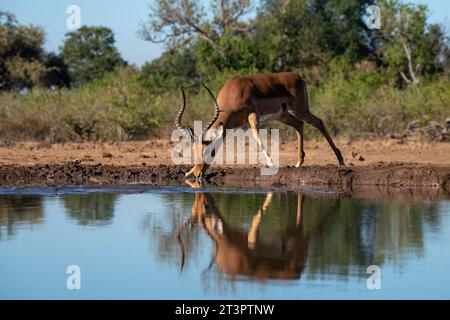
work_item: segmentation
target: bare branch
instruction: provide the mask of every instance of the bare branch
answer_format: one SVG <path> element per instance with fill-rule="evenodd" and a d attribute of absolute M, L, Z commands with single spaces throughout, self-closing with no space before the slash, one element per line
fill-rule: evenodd
<path fill-rule="evenodd" d="M 411 83 L 415 85 L 419 83 L 419 80 L 417 76 L 417 72 L 418 72 L 420 68 L 420 64 L 416 67 L 416 71 L 414 71 L 412 61 L 411 49 L 409 45 L 405 40 L 404 38 L 400 38 L 400 42 L 405 53 L 407 60 L 408 70 L 410 75 L 411 81 L 407 83 Z"/>
<path fill-rule="evenodd" d="M 220 38 L 227 33 L 238 34 L 242 34 L 250 32 L 254 27 L 256 23 L 249 21 L 242 21 L 243 16 L 252 9 L 251 0 L 210 0 L 214 2 L 211 6 L 215 16 L 210 20 L 203 7 L 199 5 L 197 1 L 193 0 L 155 0 L 155 8 L 151 8 L 150 21 L 141 27 L 141 36 L 146 40 L 158 43 L 165 42 L 170 48 L 179 47 L 188 43 L 192 40 L 198 39 L 208 42 L 223 58 L 225 55 L 224 48 L 222 48 Z"/>
<path fill-rule="evenodd" d="M 400 74 L 403 79 L 407 84 L 411 84 L 411 80 L 407 78 L 408 77 L 404 74 L 405 73 L 401 71 Z"/>

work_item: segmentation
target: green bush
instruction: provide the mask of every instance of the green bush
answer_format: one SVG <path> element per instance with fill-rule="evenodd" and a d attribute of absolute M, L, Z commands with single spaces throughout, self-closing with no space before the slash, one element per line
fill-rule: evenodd
<path fill-rule="evenodd" d="M 168 137 L 174 128 L 173 121 L 176 113 L 182 102 L 180 87 L 157 92 L 148 87 L 149 83 L 143 83 L 140 72 L 132 67 L 121 67 L 101 79 L 91 82 L 80 88 L 49 90 L 36 88 L 27 93 L 5 92 L 0 95 L 0 136 L 2 140 L 44 140 L 53 142 L 94 140 L 132 140 L 156 137 Z M 328 73 L 315 84 L 309 84 L 310 107 L 313 113 L 322 118 L 333 136 L 350 136 L 354 138 L 379 137 L 403 132 L 409 122 L 414 120 L 420 125 L 425 125 L 432 120 L 442 123 L 450 114 L 450 87 L 446 79 L 423 82 L 420 86 L 400 89 L 392 85 L 391 75 L 381 72 L 369 63 L 363 62 L 355 66 L 350 66 L 338 61 L 334 63 Z M 186 88 L 187 106 L 183 122 L 191 125 L 194 120 L 208 121 L 212 114 L 212 101 L 206 90 L 198 84 L 193 84 Z M 220 73 L 207 84 L 216 95 L 227 80 L 239 74 L 249 74 L 257 71 L 252 69 L 237 71 L 227 71 Z M 295 131 L 277 122 L 273 122 L 264 126 L 271 128 L 281 128 L 282 138 L 294 137 Z M 317 130 L 306 125 L 305 139 L 320 136 Z"/>
<path fill-rule="evenodd" d="M 81 88 L 53 90 L 34 89 L 26 94 L 10 93 L 1 93 L 0 114 L 2 121 L 0 125 L 0 134 L 2 139 L 25 140 L 45 140 L 54 142 L 67 141 L 96 140 L 121 140 L 140 139 L 157 135 L 164 117 L 163 104 L 158 103 L 158 97 L 151 97 L 139 83 L 137 70 L 131 67 L 121 68 L 101 79 L 90 83 Z"/>
<path fill-rule="evenodd" d="M 401 89 L 395 88 L 392 84 L 389 75 L 356 68 L 353 72 L 334 73 L 319 86 L 312 89 L 312 111 L 322 118 L 333 135 L 345 135 L 354 137 L 377 136 L 383 137 L 387 135 L 403 132 L 411 121 L 416 121 L 420 125 L 425 125 L 432 120 L 442 123 L 450 114 L 450 87 L 445 79 L 422 83 L 420 86 Z"/>

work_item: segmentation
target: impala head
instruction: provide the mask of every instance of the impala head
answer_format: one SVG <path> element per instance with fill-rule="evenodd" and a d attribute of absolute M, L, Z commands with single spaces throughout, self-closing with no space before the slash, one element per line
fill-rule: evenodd
<path fill-rule="evenodd" d="M 186 105 L 186 96 L 182 87 L 182 92 L 183 102 L 175 119 L 175 126 L 189 139 L 195 159 L 195 165 L 186 175 L 187 177 L 193 174 L 196 179 L 201 179 L 204 172 L 208 169 L 208 164 L 205 163 L 203 155 L 204 149 L 209 145 L 220 135 L 223 128 L 211 128 L 214 124 L 219 116 L 219 107 L 215 97 L 209 88 L 203 84 L 210 95 L 213 101 L 214 114 L 211 120 L 201 132 L 197 133 L 189 126 L 182 126 L 181 121 Z"/>

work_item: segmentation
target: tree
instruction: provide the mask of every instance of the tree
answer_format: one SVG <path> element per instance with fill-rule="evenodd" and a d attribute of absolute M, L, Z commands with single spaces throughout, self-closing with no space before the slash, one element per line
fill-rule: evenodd
<path fill-rule="evenodd" d="M 185 48 L 198 42 L 205 42 L 207 46 L 213 49 L 213 54 L 218 56 L 226 63 L 229 57 L 226 53 L 227 43 L 224 43 L 223 38 L 232 36 L 235 37 L 249 34 L 254 25 L 248 17 L 253 8 L 250 0 L 211 0 L 210 4 L 212 15 L 208 15 L 204 7 L 198 4 L 198 1 L 190 0 L 158 0 L 156 3 L 156 8 L 152 8 L 149 17 L 148 23 L 142 25 L 140 31 L 141 37 L 145 40 L 157 43 L 164 42 L 167 44 L 169 50 L 173 51 L 181 48 Z"/>
<path fill-rule="evenodd" d="M 381 31 L 369 30 L 363 20 L 368 6 L 372 4 L 373 0 L 261 0 L 259 8 L 255 11 L 248 0 L 210 0 L 211 14 L 207 14 L 206 8 L 191 0 L 157 0 L 148 23 L 141 27 L 141 34 L 144 39 L 154 42 L 165 41 L 168 49 L 162 58 L 148 64 L 145 69 L 145 76 L 149 79 L 148 83 L 170 84 L 170 79 L 178 79 L 171 84 L 189 83 L 208 80 L 225 71 L 237 74 L 241 71 L 279 71 L 298 70 L 307 77 L 309 81 L 316 82 L 328 73 L 337 59 L 351 67 L 364 60 L 373 63 L 381 70 L 388 70 L 387 74 L 398 74 L 398 80 L 413 84 L 418 83 L 421 75 L 431 76 L 441 74 L 450 64 L 448 39 L 440 26 L 427 24 L 427 10 L 425 6 L 403 4 L 396 0 L 381 0 L 377 3 L 381 8 Z M 184 65 L 188 60 L 189 68 Z"/>
<path fill-rule="evenodd" d="M 119 66 L 127 64 L 121 57 L 115 45 L 115 41 L 113 33 L 109 28 L 103 27 L 92 27 L 84 26 L 77 30 L 66 34 L 66 38 L 62 47 L 60 54 L 64 62 L 68 67 L 69 73 L 75 85 L 79 85 L 101 77 L 106 73 L 112 71 Z"/>
<path fill-rule="evenodd" d="M 428 14 L 428 8 L 424 5 L 404 4 L 396 0 L 385 0 L 380 3 L 382 18 L 382 27 L 380 31 L 382 42 L 378 49 L 381 60 L 387 64 L 389 68 L 393 69 L 402 79 L 407 85 L 419 85 L 421 76 L 425 74 L 431 75 L 442 71 L 445 63 L 448 59 L 448 43 L 445 34 L 440 26 L 435 24 L 428 25 L 426 21 Z"/>
<path fill-rule="evenodd" d="M 141 34 L 144 39 L 154 42 L 166 42 L 170 51 L 188 48 L 194 57 L 198 72 L 203 76 L 229 69 L 234 70 L 246 69 L 251 70 L 280 71 L 326 65 L 329 60 L 336 57 L 344 57 L 352 62 L 368 56 L 369 48 L 367 44 L 368 32 L 361 19 L 369 0 L 350 0 L 345 2 L 334 0 L 316 0 L 312 1 L 302 0 L 263 0 L 259 9 L 255 11 L 248 0 L 211 0 L 212 15 L 206 14 L 205 8 L 190 0 L 158 0 L 152 12 L 148 23 L 142 26 Z M 257 13 L 254 17 L 248 14 Z"/>
<path fill-rule="evenodd" d="M 338 57 L 352 63 L 368 56 L 370 50 L 367 43 L 368 31 L 361 19 L 367 6 L 372 1 L 362 0 L 338 1 L 334 0 L 315 0 L 311 1 L 303 0 L 292 1 L 288 0 L 264 0 L 258 15 L 259 26 L 257 30 L 266 40 L 262 42 L 270 43 L 268 50 L 272 51 L 272 63 L 275 63 L 272 68 L 279 71 L 289 69 L 295 69 L 327 64 L 331 59 Z"/>
<path fill-rule="evenodd" d="M 48 53 L 45 57 L 44 61 L 47 71 L 43 79 L 44 86 L 49 87 L 55 86 L 60 87 L 70 87 L 71 79 L 68 72 L 68 68 L 60 56 L 54 53 Z"/>
<path fill-rule="evenodd" d="M 19 24 L 14 15 L 10 13 L 0 11 L 0 90 L 12 90 L 10 89 L 20 90 L 24 88 L 30 88 L 36 85 L 54 85 L 52 81 L 44 82 L 47 76 L 54 66 L 47 60 L 48 56 L 43 48 L 44 38 L 44 33 L 41 28 L 33 26 L 26 26 Z"/>
<path fill-rule="evenodd" d="M 48 87 L 59 86 L 68 86 L 70 82 L 66 66 L 59 56 L 53 53 L 47 53 L 43 48 L 45 38 L 43 30 L 39 27 L 33 26 L 26 26 L 19 24 L 14 15 L 7 12 L 0 12 L 0 90 L 20 90 L 26 88 L 31 88 L 38 85 Z"/>
<path fill-rule="evenodd" d="M 161 57 L 149 63 L 144 64 L 141 70 L 140 78 L 145 86 L 152 92 L 157 93 L 162 93 L 170 89 L 174 90 L 182 86 L 187 86 L 196 82 L 200 77 L 197 66 L 197 62 L 191 48 L 187 48 L 179 51 L 171 51 L 163 53 Z"/>
<path fill-rule="evenodd" d="M 223 50 L 220 44 L 220 38 L 227 33 L 239 34 L 249 32 L 253 25 L 243 20 L 252 8 L 250 0 L 211 0 L 211 6 L 213 15 L 209 16 L 206 12 L 203 6 L 198 5 L 198 1 L 188 0 L 160 0 L 156 2 L 156 8 L 152 8 L 149 17 L 149 22 L 141 26 L 140 32 L 143 39 L 153 42 L 163 42 L 167 43 L 169 48 L 172 49 L 183 47 L 195 40 L 203 40 L 207 42 L 217 50 L 223 54 Z"/>
<path fill-rule="evenodd" d="M 148 86 L 157 91 L 161 86 L 170 88 L 185 84 L 190 85 L 213 78 L 219 72 L 226 69 L 236 70 L 254 64 L 258 53 L 253 50 L 252 33 L 255 26 L 254 21 L 250 19 L 249 14 L 254 11 L 250 0 L 211 0 L 209 5 L 212 14 L 207 14 L 205 7 L 192 0 L 161 0 L 153 2 L 153 7 L 149 16 L 149 21 L 141 26 L 140 32 L 142 39 L 154 42 L 165 42 L 168 49 L 161 58 L 145 65 L 143 69 L 143 79 Z"/>

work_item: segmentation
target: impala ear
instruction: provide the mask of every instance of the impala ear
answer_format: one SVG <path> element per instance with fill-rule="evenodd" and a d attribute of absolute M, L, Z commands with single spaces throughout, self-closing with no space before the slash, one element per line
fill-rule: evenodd
<path fill-rule="evenodd" d="M 205 134 L 203 140 L 210 143 L 222 137 L 224 129 L 222 124 L 220 124 L 220 125 L 214 128 L 209 129 Z"/>

